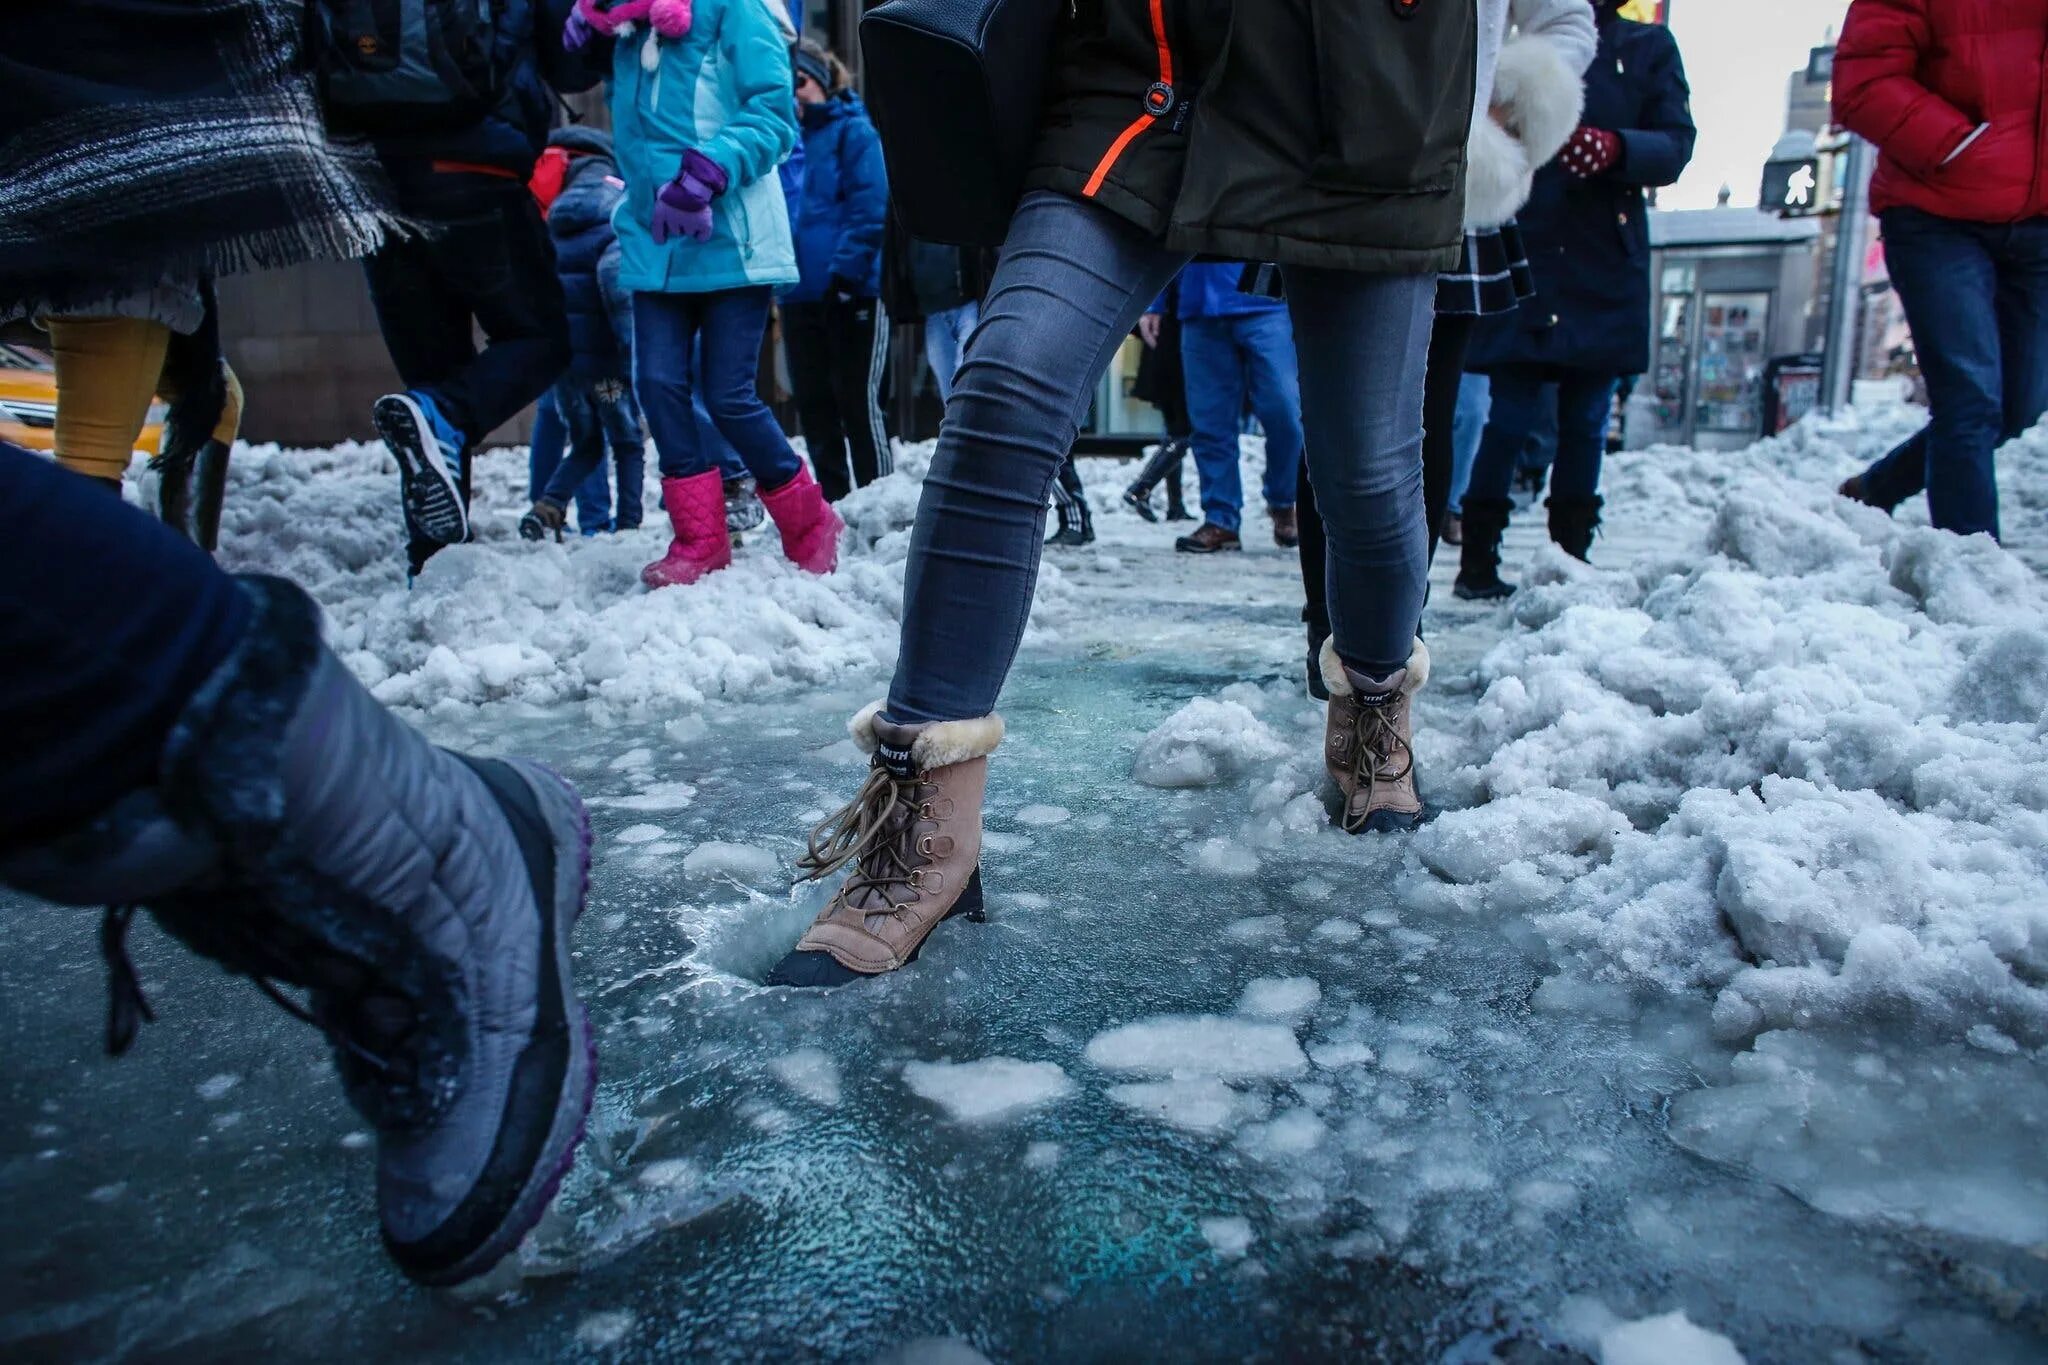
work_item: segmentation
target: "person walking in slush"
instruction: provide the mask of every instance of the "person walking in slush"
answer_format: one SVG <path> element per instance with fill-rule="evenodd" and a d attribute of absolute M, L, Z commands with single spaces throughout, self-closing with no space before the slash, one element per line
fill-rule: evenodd
<path fill-rule="evenodd" d="M 694 5 L 632 1 L 612 8 L 581 0 L 565 31 L 565 43 L 578 50 L 611 51 L 614 152 L 626 192 L 614 218 L 621 254 L 620 283 L 633 293 L 635 387 L 655 442 L 673 540 L 666 555 L 641 572 L 650 589 L 686 585 L 732 564 L 732 545 L 719 455 L 700 439 L 692 408 L 692 347 L 709 417 L 752 474 L 789 559 L 809 573 L 833 573 L 841 524 L 759 394 L 755 376 L 775 289 L 798 280 L 784 188 L 777 172 L 797 141 L 790 61 L 784 30 L 762 0 L 695 0 Z"/>
<path fill-rule="evenodd" d="M 842 63 L 823 48 L 807 39 L 794 52 L 796 98 L 803 129 L 805 172 L 796 243 L 801 280 L 782 296 L 783 335 L 800 422 L 810 460 L 828 499 L 833 501 L 891 471 L 893 463 L 880 402 L 890 331 L 887 311 L 879 298 L 888 195 L 880 141 Z"/>
<path fill-rule="evenodd" d="M 1306 443 L 1328 526 L 1333 637 L 1322 659 L 1332 687 L 1322 753 L 1341 798 L 1336 818 L 1352 832 L 1408 830 L 1421 819 L 1409 708 L 1428 676 L 1428 654 L 1416 637 L 1427 571 L 1421 464 L 1423 374 L 1438 275 L 1460 259 L 1477 33 L 1470 0 L 1412 0 L 1337 7 L 1318 0 L 1259 0 L 1238 23 L 1224 0 L 1088 0 L 1061 7 L 1054 53 L 1016 53 L 1017 60 L 1051 59 L 1034 154 L 967 363 L 958 376 L 912 530 L 894 678 L 888 694 L 852 717 L 851 735 L 874 758 L 862 790 L 813 831 L 803 865 L 813 876 L 846 878 L 770 979 L 789 986 L 835 986 L 904 967 L 942 921 L 982 910 L 982 803 L 1005 724 L 994 706 L 1023 634 L 1039 563 L 1049 491 L 1110 358 L 1164 286 L 1197 254 L 1278 261 L 1298 350 Z"/>
<path fill-rule="evenodd" d="M 1600 473 L 1613 399 L 1620 378 L 1648 370 L 1650 334 L 1650 259 L 1645 189 L 1673 184 L 1691 159 L 1695 138 L 1687 83 L 1677 44 L 1667 28 L 1620 18 L 1621 0 L 1597 0 L 1598 48 L 1586 76 L 1582 120 L 1556 159 L 1537 172 L 1529 200 L 1519 215 L 1537 296 L 1516 311 L 1480 322 L 1465 367 L 1490 376 L 1492 410 L 1463 502 L 1461 565 L 1454 592 L 1462 599 L 1494 599 L 1513 593 L 1499 572 L 1517 457 L 1553 406 L 1559 435 L 1547 506 L 1550 537 L 1570 554 L 1586 559 L 1601 518 Z"/>
<path fill-rule="evenodd" d="M 1932 524 L 1958 534 L 2000 534 L 1994 450 L 2033 426 L 2048 407 L 2048 136 L 2040 117 L 2048 91 L 2048 6 L 1984 0 L 1854 0 L 1837 47 L 1833 93 L 1836 121 L 1876 144 L 1881 157 L 1870 189 L 1892 282 L 1907 315 L 1932 412 L 1927 430 L 1843 485 L 1843 494 L 1888 510 L 1925 490 Z"/>

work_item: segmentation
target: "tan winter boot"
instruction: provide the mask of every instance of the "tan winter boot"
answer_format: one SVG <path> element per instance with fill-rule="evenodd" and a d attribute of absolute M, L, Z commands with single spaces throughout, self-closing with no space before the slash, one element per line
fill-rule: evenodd
<path fill-rule="evenodd" d="M 768 984 L 827 988 L 895 970 L 914 960 L 926 938 L 940 922 L 957 914 L 981 920 L 983 903 L 979 866 L 988 758 L 1003 738 L 1001 717 L 901 726 L 881 720 L 879 701 L 859 712 L 848 727 L 857 744 L 874 756 L 869 777 L 854 801 L 815 829 L 799 866 L 817 880 L 850 863 L 855 869 L 797 945 L 768 978 Z"/>
<path fill-rule="evenodd" d="M 1345 802 L 1336 822 L 1348 833 L 1404 831 L 1420 826 L 1424 808 L 1415 783 L 1411 712 L 1412 698 L 1428 680 L 1430 657 L 1425 643 L 1417 638 L 1407 665 L 1384 678 L 1372 678 L 1342 663 L 1326 639 L 1319 659 L 1329 694 L 1324 755 L 1327 769 Z"/>

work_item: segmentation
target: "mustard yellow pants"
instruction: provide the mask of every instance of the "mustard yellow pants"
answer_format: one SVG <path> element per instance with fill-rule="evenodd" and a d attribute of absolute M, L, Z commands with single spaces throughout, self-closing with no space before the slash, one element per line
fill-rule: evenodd
<path fill-rule="evenodd" d="M 45 320 L 54 356 L 58 399 L 54 436 L 55 457 L 62 466 L 89 477 L 119 482 L 126 472 L 153 400 L 166 382 L 162 372 L 171 334 L 168 326 L 151 320 L 122 317 L 50 317 Z M 244 394 L 231 369 L 227 372 L 227 398 L 213 438 L 231 445 L 238 433 Z M 180 394 L 162 391 L 165 401 L 176 402 Z"/>

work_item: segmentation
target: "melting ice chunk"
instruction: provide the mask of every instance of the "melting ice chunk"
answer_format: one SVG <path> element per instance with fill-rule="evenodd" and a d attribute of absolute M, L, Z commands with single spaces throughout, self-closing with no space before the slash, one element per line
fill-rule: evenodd
<path fill-rule="evenodd" d="M 1237 777 L 1254 764 L 1282 757 L 1289 747 L 1249 709 L 1239 702 L 1198 696 L 1156 728 L 1141 743 L 1133 764 L 1133 778 L 1143 785 L 1169 789 L 1213 786 Z"/>
<path fill-rule="evenodd" d="M 1058 1065 L 1048 1062 L 1029 1062 L 1002 1056 L 966 1062 L 910 1062 L 904 1068 L 905 1082 L 914 1093 L 942 1107 L 953 1120 L 970 1123 L 1000 1120 L 1060 1099 L 1072 1091 L 1072 1083 Z"/>
<path fill-rule="evenodd" d="M 1317 982 L 1307 977 L 1254 979 L 1245 988 L 1236 1007 L 1239 1014 L 1255 1018 L 1282 1020 L 1297 1020 L 1312 1010 L 1321 999 L 1321 989 Z"/>
<path fill-rule="evenodd" d="M 1745 1365 L 1743 1356 L 1727 1338 L 1694 1325 L 1682 1311 L 1620 1324 L 1608 1329 L 1599 1338 L 1600 1365 Z"/>
<path fill-rule="evenodd" d="M 1159 1016 L 1126 1024 L 1097 1035 L 1087 1046 L 1085 1055 L 1089 1063 L 1105 1070 L 1159 1076 L 1206 1076 L 1226 1081 L 1293 1077 L 1306 1071 L 1309 1063 L 1291 1029 L 1281 1024 L 1202 1015 L 1198 1016 Z"/>
<path fill-rule="evenodd" d="M 1255 1240 L 1255 1236 L 1247 1219 L 1241 1216 L 1207 1218 L 1200 1220 L 1199 1226 L 1204 1238 L 1219 1257 L 1234 1259 L 1245 1255 Z"/>
<path fill-rule="evenodd" d="M 821 1049 L 805 1047 L 775 1059 L 769 1064 L 770 1071 L 778 1080 L 801 1096 L 821 1105 L 831 1107 L 839 1104 L 842 1092 L 840 1072 L 834 1059 Z"/>
<path fill-rule="evenodd" d="M 777 874 L 779 866 L 776 856 L 769 850 L 755 846 L 714 840 L 700 844 L 683 859 L 684 872 L 693 877 L 729 875 L 743 882 L 756 882 L 770 880 Z"/>

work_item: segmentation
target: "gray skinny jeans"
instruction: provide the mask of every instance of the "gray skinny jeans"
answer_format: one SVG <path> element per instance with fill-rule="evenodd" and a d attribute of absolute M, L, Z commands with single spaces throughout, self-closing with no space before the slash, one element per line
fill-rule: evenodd
<path fill-rule="evenodd" d="M 1104 371 L 1138 317 L 1188 260 L 1105 209 L 1040 190 L 1025 196 L 1013 219 L 976 333 L 955 381 L 915 522 L 907 567 L 900 655 L 885 715 L 900 724 L 973 718 L 991 713 L 1024 632 L 1041 554 L 1048 495 Z M 1383 677 L 1407 663 L 1423 603 L 1428 561 L 1421 454 L 1425 363 L 1433 316 L 1435 276 L 1387 276 L 1288 265 L 1283 271 L 1299 356 L 1308 465 L 1329 534 L 1328 589 L 1336 651 L 1362 672 Z"/>

